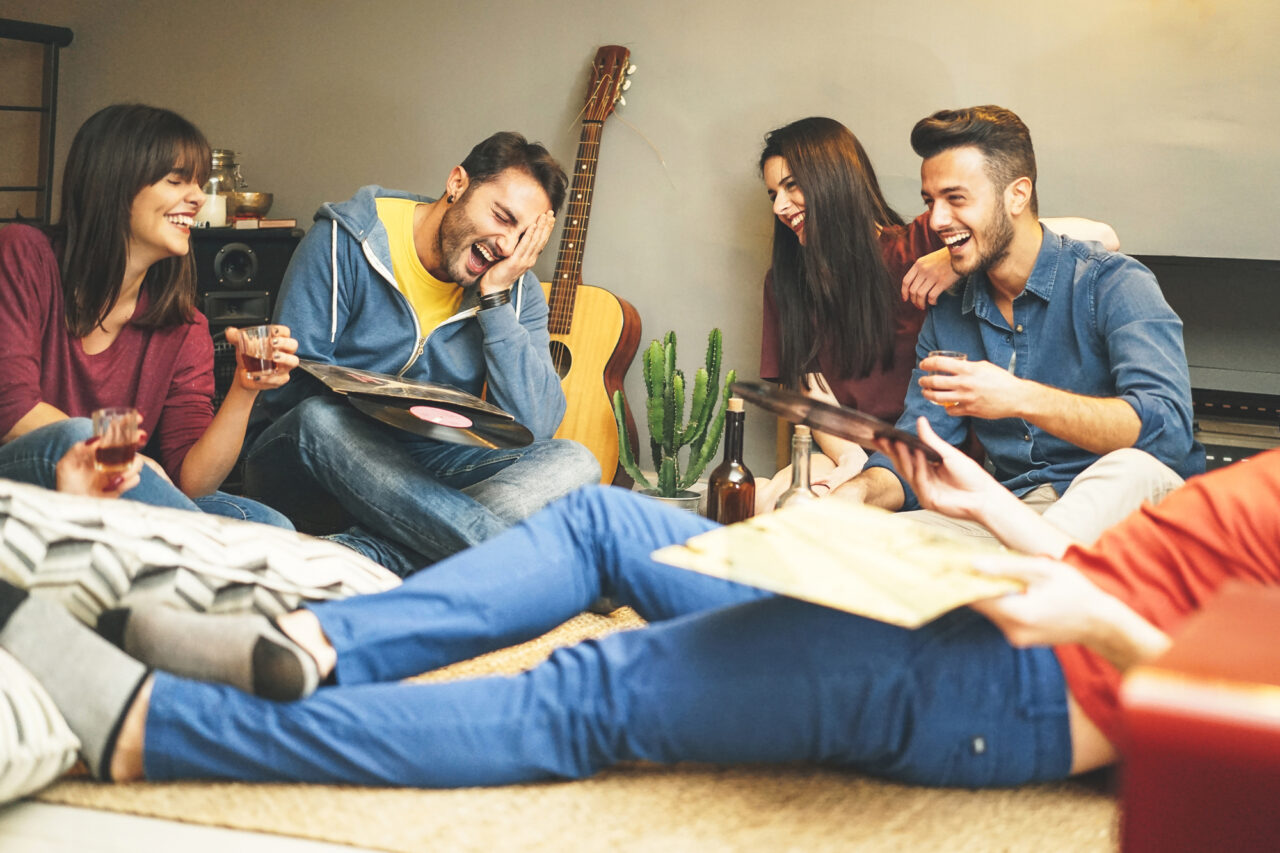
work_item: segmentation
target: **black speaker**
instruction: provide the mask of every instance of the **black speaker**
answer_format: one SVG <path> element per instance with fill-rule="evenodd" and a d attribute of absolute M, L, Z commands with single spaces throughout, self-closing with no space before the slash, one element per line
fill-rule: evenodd
<path fill-rule="evenodd" d="M 214 342 L 215 408 L 220 404 L 233 379 L 236 368 L 234 348 L 225 343 L 222 332 L 226 326 L 249 326 L 269 322 L 288 263 L 303 234 L 303 230 L 282 228 L 261 229 L 205 228 L 192 230 L 191 237 L 197 277 L 198 306 L 208 319 Z"/>
<path fill-rule="evenodd" d="M 269 321 L 279 289 L 290 259 L 303 233 L 300 229 L 273 228 L 259 229 L 206 228 L 191 231 L 200 308 L 207 317 L 212 331 L 228 325 L 255 325 Z"/>

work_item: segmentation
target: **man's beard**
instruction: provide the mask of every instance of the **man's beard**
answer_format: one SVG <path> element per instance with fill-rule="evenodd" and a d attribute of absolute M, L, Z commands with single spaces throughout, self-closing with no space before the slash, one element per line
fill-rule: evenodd
<path fill-rule="evenodd" d="M 1012 217 L 1001 207 L 995 210 L 983 227 L 979 244 L 983 247 L 972 267 L 966 270 L 954 269 L 957 273 L 967 276 L 977 272 L 985 272 L 1004 259 L 1007 255 L 1015 233 Z"/>
<path fill-rule="evenodd" d="M 475 241 L 471 238 L 475 231 L 471 222 L 463 211 L 463 202 L 466 198 L 465 192 L 460 198 L 447 208 L 442 218 L 438 234 L 438 244 L 440 257 L 444 259 L 446 270 L 453 282 L 464 287 L 472 286 L 479 280 L 479 276 L 470 279 L 466 264 L 471 254 L 471 248 Z"/>

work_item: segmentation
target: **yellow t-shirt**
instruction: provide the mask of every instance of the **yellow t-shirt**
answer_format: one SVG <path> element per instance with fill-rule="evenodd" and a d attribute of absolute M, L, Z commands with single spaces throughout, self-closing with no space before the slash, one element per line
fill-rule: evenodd
<path fill-rule="evenodd" d="M 401 292 L 408 300 L 418 317 L 424 337 L 456 312 L 463 296 L 463 289 L 454 283 L 441 281 L 430 274 L 423 266 L 415 248 L 413 236 L 413 222 L 415 209 L 419 203 L 411 199 L 379 198 L 375 202 L 379 218 L 387 230 L 394 277 Z"/>

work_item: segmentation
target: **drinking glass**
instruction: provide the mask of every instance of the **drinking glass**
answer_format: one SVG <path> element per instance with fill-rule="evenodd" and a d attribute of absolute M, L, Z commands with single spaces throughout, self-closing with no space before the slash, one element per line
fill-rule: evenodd
<path fill-rule="evenodd" d="M 96 410 L 91 415 L 93 435 L 99 439 L 94 446 L 95 468 L 100 471 L 111 473 L 121 472 L 128 469 L 137 451 L 138 428 L 140 423 L 140 413 L 132 407 L 109 407 Z"/>
<path fill-rule="evenodd" d="M 273 337 L 271 328 L 268 324 L 240 329 L 240 363 L 248 372 L 251 379 L 260 379 L 273 375 L 276 371 L 276 366 L 273 360 L 274 349 L 272 341 Z"/>

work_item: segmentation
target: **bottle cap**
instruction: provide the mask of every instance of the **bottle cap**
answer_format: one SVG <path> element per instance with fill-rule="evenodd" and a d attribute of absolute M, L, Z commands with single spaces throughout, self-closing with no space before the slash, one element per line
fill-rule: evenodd
<path fill-rule="evenodd" d="M 802 424 L 798 424 L 794 426 L 794 434 L 797 436 L 806 437 L 810 436 L 811 432 L 810 427 Z"/>
<path fill-rule="evenodd" d="M 742 398 L 737 396 L 731 396 L 727 402 L 727 409 L 731 412 L 740 412 L 744 411 L 744 402 Z"/>

